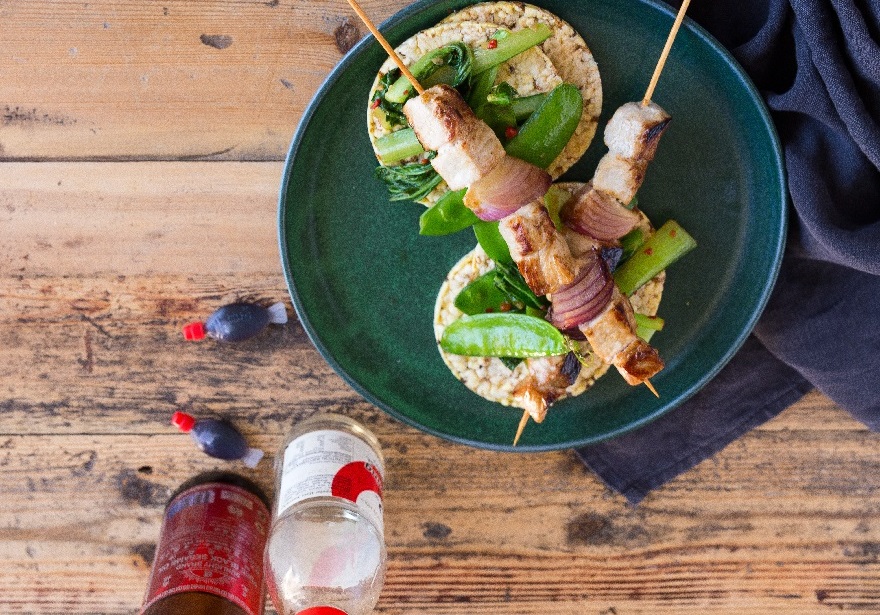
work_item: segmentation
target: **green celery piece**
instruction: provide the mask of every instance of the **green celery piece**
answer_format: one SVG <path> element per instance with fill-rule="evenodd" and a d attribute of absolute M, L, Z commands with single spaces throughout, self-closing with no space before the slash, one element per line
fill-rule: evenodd
<path fill-rule="evenodd" d="M 569 349 L 561 332 L 544 319 L 517 313 L 491 313 L 463 317 L 453 322 L 445 329 L 440 341 L 441 348 L 453 354 L 468 356 L 487 356 L 520 358 L 562 355 L 567 354 Z"/>
<path fill-rule="evenodd" d="M 636 335 L 646 342 L 650 342 L 650 340 L 655 333 L 662 330 L 665 324 L 664 320 L 657 316 L 649 316 L 642 314 L 634 313 L 634 317 L 636 325 Z"/>
<path fill-rule="evenodd" d="M 636 335 L 640 338 L 649 343 L 651 339 L 656 332 L 655 330 L 637 325 L 636 328 Z"/>
<path fill-rule="evenodd" d="M 637 326 L 656 331 L 660 331 L 664 329 L 665 323 L 664 319 L 658 316 L 650 316 L 638 313 L 634 313 L 634 318 Z"/>
<path fill-rule="evenodd" d="M 628 260 L 632 255 L 645 240 L 645 235 L 641 228 L 637 228 L 620 238 L 620 246 L 623 250 L 623 254 L 621 258 L 621 262 Z"/>
<path fill-rule="evenodd" d="M 419 154 L 425 151 L 411 128 L 406 128 L 385 135 L 377 139 L 375 143 L 377 152 L 380 158 L 384 164 L 391 164 Z"/>
<path fill-rule="evenodd" d="M 540 23 L 533 28 L 528 28 L 512 32 L 507 37 L 497 38 L 497 44 L 495 48 L 481 47 L 474 49 L 474 58 L 472 66 L 472 74 L 477 75 L 492 67 L 497 66 L 524 51 L 542 43 L 551 36 L 551 30 L 546 24 Z"/>
<path fill-rule="evenodd" d="M 621 292 L 626 295 L 630 295 L 660 272 L 676 261 L 689 251 L 696 247 L 696 241 L 675 220 L 669 220 L 643 243 L 633 255 L 616 269 L 613 276 Z"/>

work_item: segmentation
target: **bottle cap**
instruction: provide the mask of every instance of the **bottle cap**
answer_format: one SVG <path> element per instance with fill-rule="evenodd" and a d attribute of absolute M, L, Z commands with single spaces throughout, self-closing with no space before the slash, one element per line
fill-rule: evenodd
<path fill-rule="evenodd" d="M 173 414 L 171 420 L 172 424 L 179 428 L 182 432 L 187 433 L 191 431 L 196 422 L 193 416 L 186 413 L 178 411 Z"/>
<path fill-rule="evenodd" d="M 204 323 L 196 321 L 188 324 L 183 327 L 183 334 L 185 339 L 189 341 L 198 341 L 204 339 L 205 335 L 205 328 Z"/>

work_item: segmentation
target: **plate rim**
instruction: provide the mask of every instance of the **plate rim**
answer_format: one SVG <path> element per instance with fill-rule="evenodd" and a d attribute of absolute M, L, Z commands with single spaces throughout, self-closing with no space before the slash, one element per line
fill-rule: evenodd
<path fill-rule="evenodd" d="M 322 341 L 305 311 L 291 271 L 285 221 L 287 192 L 290 184 L 292 165 L 314 116 L 327 92 L 358 57 L 378 41 L 370 34 L 365 35 L 334 67 L 321 84 L 301 116 L 285 158 L 279 194 L 277 215 L 279 248 L 283 273 L 296 314 L 309 339 L 327 363 L 355 392 L 387 414 L 418 430 L 451 442 L 485 450 L 504 452 L 543 452 L 578 448 L 610 440 L 645 426 L 678 407 L 704 387 L 725 367 L 751 334 L 767 305 L 779 275 L 787 238 L 789 197 L 782 145 L 768 108 L 756 85 L 729 50 L 699 24 L 686 16 L 682 25 L 716 52 L 738 79 L 756 108 L 765 130 L 770 138 L 773 166 L 782 200 L 770 274 L 761 288 L 760 300 L 754 305 L 745 326 L 726 351 L 700 378 L 653 412 L 627 424 L 595 436 L 557 443 L 509 445 L 470 439 L 420 424 L 378 398 L 344 370 Z M 378 26 L 380 31 L 390 28 L 437 4 L 447 3 L 451 0 L 420 0 L 395 13 Z M 677 12 L 667 5 L 656 0 L 629 0 L 662 12 L 674 22 Z M 465 0 L 453 1 L 460 8 L 478 3 Z M 542 2 L 530 2 L 540 7 Z"/>

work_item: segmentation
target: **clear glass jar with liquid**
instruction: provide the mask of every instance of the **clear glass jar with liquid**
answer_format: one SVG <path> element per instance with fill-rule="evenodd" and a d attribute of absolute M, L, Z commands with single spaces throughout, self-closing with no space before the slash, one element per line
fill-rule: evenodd
<path fill-rule="evenodd" d="M 272 525 L 265 553 L 265 571 L 270 597 L 279 615 L 366 615 L 374 610 L 384 582 L 387 555 L 384 540 L 382 493 L 384 477 L 384 459 L 377 438 L 357 421 L 339 414 L 319 414 L 297 424 L 284 440 L 275 460 L 276 494 Z"/>

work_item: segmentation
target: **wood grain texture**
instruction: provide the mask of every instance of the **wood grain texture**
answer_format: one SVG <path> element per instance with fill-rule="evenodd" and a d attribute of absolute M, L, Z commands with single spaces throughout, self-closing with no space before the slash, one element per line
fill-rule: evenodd
<path fill-rule="evenodd" d="M 632 507 L 583 468 L 571 452 L 518 455 L 475 450 L 427 436 L 382 414 L 352 391 L 318 354 L 295 318 L 240 346 L 183 342 L 179 327 L 237 298 L 286 299 L 276 236 L 277 200 L 283 157 L 298 119 L 325 75 L 365 31 L 344 2 L 271 0 L 153 2 L 18 0 L 0 3 L 3 89 L 0 111 L 0 528 L 0 614 L 134 614 L 142 599 L 165 502 L 173 489 L 199 471 L 224 466 L 241 471 L 272 491 L 271 459 L 253 471 L 207 458 L 167 422 L 174 409 L 227 417 L 271 456 L 290 424 L 321 409 L 345 412 L 368 424 L 381 439 L 389 463 L 386 522 L 391 567 L 378 611 L 388 615 L 582 615 L 880 612 L 880 439 L 816 392 Z M 379 0 L 362 3 L 377 22 L 403 7 L 403 1 Z"/>
<path fill-rule="evenodd" d="M 0 65 L 4 85 L 0 108 L 0 160 L 91 160 L 198 159 L 283 160 L 297 121 L 324 78 L 347 51 L 368 32 L 345 2 L 285 0 L 215 0 L 180 2 L 99 0 L 90 2 L 21 0 L 0 4 L 0 15 L 4 24 Z M 364 2 L 374 19 L 381 22 L 398 8 L 400 3 Z"/>

